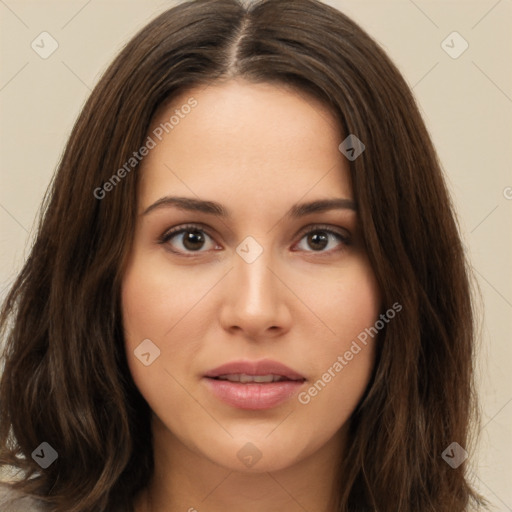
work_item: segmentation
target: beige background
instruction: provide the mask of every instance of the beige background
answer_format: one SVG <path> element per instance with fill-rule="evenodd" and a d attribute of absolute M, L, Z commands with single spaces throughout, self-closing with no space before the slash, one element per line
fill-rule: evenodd
<path fill-rule="evenodd" d="M 413 88 L 438 151 L 459 213 L 466 246 L 481 288 L 483 303 L 482 346 L 478 363 L 483 415 L 480 452 L 469 455 L 475 467 L 475 484 L 500 511 L 512 511 L 512 431 L 512 342 L 512 175 L 510 166 L 512 123 L 512 69 L 510 65 L 512 42 L 512 0 L 447 1 L 419 0 L 370 1 L 366 0 L 329 0 L 330 4 L 339 8 L 358 22 L 383 45 Z M 120 0 L 79 0 L 43 1 L 0 0 L 1 65 L 0 80 L 1 137 L 0 212 L 0 293 L 2 297 L 28 252 L 37 211 L 77 114 L 101 74 L 124 43 L 152 18 L 176 2 Z M 60 46 L 44 61 L 31 47 L 31 42 L 43 31 L 48 31 Z M 450 58 L 440 43 L 455 30 L 470 44 L 458 59 Z M 460 49 L 461 41 L 448 39 L 448 44 Z"/>

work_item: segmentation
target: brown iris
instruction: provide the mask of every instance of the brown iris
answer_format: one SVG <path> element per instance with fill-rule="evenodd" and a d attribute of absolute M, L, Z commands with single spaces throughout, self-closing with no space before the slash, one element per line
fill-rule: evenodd
<path fill-rule="evenodd" d="M 205 239 L 204 235 L 201 231 L 197 230 L 188 230 L 184 232 L 183 240 L 183 244 L 186 249 L 191 250 L 197 250 L 201 248 L 205 243 Z"/>
<path fill-rule="evenodd" d="M 317 231 L 308 234 L 308 243 L 312 249 L 317 250 L 321 250 L 325 248 L 328 242 L 328 236 L 325 232 Z"/>

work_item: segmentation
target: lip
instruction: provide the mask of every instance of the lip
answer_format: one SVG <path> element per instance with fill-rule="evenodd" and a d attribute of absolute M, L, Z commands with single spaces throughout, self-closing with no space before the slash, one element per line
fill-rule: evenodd
<path fill-rule="evenodd" d="M 283 364 L 276 361 L 266 359 L 258 361 L 236 361 L 224 364 L 209 371 L 204 375 L 203 380 L 212 394 L 222 401 L 233 407 L 241 409 L 260 410 L 276 407 L 290 399 L 306 381 L 305 377 Z M 245 374 L 253 376 L 260 376 L 272 374 L 281 376 L 289 380 L 278 381 L 270 383 L 248 383 L 232 382 L 225 380 L 217 380 L 216 377 L 230 374 Z"/>
<path fill-rule="evenodd" d="M 205 377 L 213 378 L 229 374 L 244 374 L 256 376 L 261 376 L 271 374 L 279 375 L 291 380 L 305 380 L 304 376 L 295 371 L 283 364 L 269 359 L 263 359 L 265 360 L 253 361 L 235 361 L 224 364 L 205 373 Z"/>

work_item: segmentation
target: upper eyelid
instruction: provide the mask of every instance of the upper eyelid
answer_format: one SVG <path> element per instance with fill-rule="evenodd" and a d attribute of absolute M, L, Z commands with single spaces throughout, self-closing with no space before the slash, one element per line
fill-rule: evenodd
<path fill-rule="evenodd" d="M 322 231 L 322 230 L 331 232 L 339 235 L 347 239 L 350 235 L 347 229 L 339 226 L 338 227 L 320 223 L 321 224 L 313 224 L 309 225 L 298 231 L 298 233 L 294 236 L 298 236 L 306 234 L 312 231 Z M 346 235 L 339 232 L 341 230 L 348 232 Z"/>
<path fill-rule="evenodd" d="M 212 238 L 214 238 L 210 231 L 208 227 L 199 223 L 189 223 L 191 224 L 186 224 L 175 226 L 166 230 L 158 239 L 162 240 L 172 234 L 177 235 L 188 229 L 192 230 L 193 229 L 197 229 L 198 231 L 202 231 Z"/>

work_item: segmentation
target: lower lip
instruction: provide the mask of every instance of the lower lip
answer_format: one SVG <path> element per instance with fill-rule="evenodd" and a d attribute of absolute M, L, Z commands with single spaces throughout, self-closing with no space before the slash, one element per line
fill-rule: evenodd
<path fill-rule="evenodd" d="M 229 405 L 237 408 L 244 409 L 259 410 L 268 409 L 280 405 L 296 394 L 299 388 L 303 385 L 304 381 L 283 381 L 268 383 L 240 383 L 210 378 L 204 378 L 208 386 L 215 396 Z"/>

